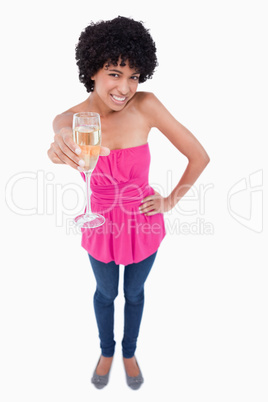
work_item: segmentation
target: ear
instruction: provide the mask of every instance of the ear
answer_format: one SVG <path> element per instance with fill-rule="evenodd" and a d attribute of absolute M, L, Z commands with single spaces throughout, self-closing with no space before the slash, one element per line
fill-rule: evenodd
<path fill-rule="evenodd" d="M 90 77 L 93 82 L 94 80 L 95 82 L 96 76 L 98 72 L 96 72 Z"/>

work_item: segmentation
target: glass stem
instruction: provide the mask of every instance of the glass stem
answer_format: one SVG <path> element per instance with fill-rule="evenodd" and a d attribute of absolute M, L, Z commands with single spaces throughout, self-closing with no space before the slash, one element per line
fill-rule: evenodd
<path fill-rule="evenodd" d="M 87 171 L 85 172 L 86 184 L 86 216 L 91 215 L 92 211 L 91 212 L 90 197 L 90 180 L 92 171 Z"/>

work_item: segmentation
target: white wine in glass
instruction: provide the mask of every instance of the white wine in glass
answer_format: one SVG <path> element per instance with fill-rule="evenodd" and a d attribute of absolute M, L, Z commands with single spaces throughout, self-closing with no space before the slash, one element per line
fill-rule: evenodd
<path fill-rule="evenodd" d="M 87 201 L 85 213 L 76 217 L 75 222 L 80 228 L 93 228 L 101 226 L 105 222 L 105 218 L 101 215 L 96 213 L 92 213 L 90 205 L 90 180 L 91 174 L 97 163 L 99 157 L 101 145 L 101 129 L 100 116 L 98 113 L 90 112 L 82 112 L 74 114 L 73 119 L 73 138 L 76 143 L 81 149 L 81 154 L 78 156 L 85 162 L 85 166 L 82 169 L 85 174 L 86 182 L 86 199 Z"/>

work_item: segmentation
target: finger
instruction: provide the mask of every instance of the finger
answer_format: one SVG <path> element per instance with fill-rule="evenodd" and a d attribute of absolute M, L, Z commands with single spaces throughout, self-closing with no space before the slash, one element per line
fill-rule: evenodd
<path fill-rule="evenodd" d="M 72 152 L 75 152 L 76 147 L 77 149 L 77 145 L 75 142 L 73 138 L 73 129 L 70 127 L 63 127 L 55 134 L 54 138 L 55 142 L 59 144 L 62 142 L 63 142 L 69 147 Z"/>
<path fill-rule="evenodd" d="M 51 147 L 47 152 L 47 154 L 49 158 L 53 163 L 57 164 L 61 164 L 63 163 L 59 158 L 54 151 L 53 152 Z"/>
<path fill-rule="evenodd" d="M 149 216 L 154 215 L 158 213 L 158 211 L 154 210 L 155 211 L 151 211 L 144 214 L 145 216 Z"/>
<path fill-rule="evenodd" d="M 61 154 L 61 159 L 62 163 L 66 164 L 73 168 L 77 170 L 78 170 L 80 169 L 77 169 L 81 167 L 72 161 L 74 160 L 72 160 L 67 156 L 63 154 Z"/>
<path fill-rule="evenodd" d="M 101 146 L 100 153 L 101 156 L 108 156 L 110 153 L 110 149 L 107 147 L 105 147 Z"/>
<path fill-rule="evenodd" d="M 71 127 L 63 127 L 54 137 L 54 142 L 63 150 L 61 151 L 67 154 L 72 160 L 71 156 L 71 152 L 77 155 L 81 153 L 81 150 L 78 145 L 77 145 L 73 139 L 73 131 Z"/>
<path fill-rule="evenodd" d="M 62 136 L 55 135 L 54 139 L 55 139 L 54 143 L 52 144 L 55 152 L 62 161 L 66 161 L 71 160 L 75 163 L 78 164 L 80 159 L 78 155 L 71 150 L 69 146 L 72 146 L 71 142 L 72 140 L 67 137 L 63 140 Z M 66 143 L 67 140 L 67 145 Z M 74 144 L 77 146 L 75 143 Z M 68 159 L 65 158 L 67 157 Z"/>
<path fill-rule="evenodd" d="M 80 155 L 81 151 L 80 147 L 76 143 L 73 139 L 73 131 L 71 128 L 67 127 L 66 127 L 62 129 L 60 133 L 60 137 L 62 137 L 64 142 L 72 152 L 77 153 L 75 154 Z M 106 156 L 110 154 L 110 149 L 107 147 L 105 147 L 101 146 L 100 153 L 101 156 Z M 68 153 L 66 154 L 70 157 L 68 154 Z"/>
<path fill-rule="evenodd" d="M 149 202 L 153 200 L 152 196 L 147 196 L 149 197 L 145 197 L 142 201 L 141 199 L 141 203 L 146 204 L 144 203 Z"/>
<path fill-rule="evenodd" d="M 141 202 L 144 203 L 148 201 L 152 201 L 159 198 L 160 197 L 161 197 L 160 193 L 159 193 L 155 191 L 155 193 L 148 196 L 144 198 Z"/>
<path fill-rule="evenodd" d="M 52 144 L 51 145 L 51 158 L 52 162 L 57 163 L 61 163 L 66 164 L 76 169 L 78 168 L 79 164 L 79 158 L 75 156 L 75 160 L 74 160 L 70 158 L 64 153 L 62 151 L 60 147 L 55 143 L 54 143 Z"/>
<path fill-rule="evenodd" d="M 148 201 L 144 203 L 139 206 L 140 209 L 146 209 L 146 208 L 151 206 L 155 203 L 154 202 L 153 200 L 149 201 Z"/>
<path fill-rule="evenodd" d="M 80 146 L 75 143 L 71 142 L 72 140 L 68 138 L 66 141 L 66 144 L 75 155 L 80 155 L 81 153 L 82 152 Z"/>
<path fill-rule="evenodd" d="M 144 206 L 140 206 L 139 209 L 141 213 L 146 213 L 152 210 L 153 208 L 154 210 L 154 204 L 149 204 L 151 205 Z"/>
<path fill-rule="evenodd" d="M 72 138 L 72 131 L 71 128 L 69 132 L 69 130 L 65 132 L 64 133 L 62 136 L 64 142 L 71 151 L 77 155 L 80 155 L 81 151 L 81 148 L 75 142 Z"/>

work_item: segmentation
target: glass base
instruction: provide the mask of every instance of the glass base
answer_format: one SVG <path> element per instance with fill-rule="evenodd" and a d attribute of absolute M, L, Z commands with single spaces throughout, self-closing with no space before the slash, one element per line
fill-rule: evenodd
<path fill-rule="evenodd" d="M 104 224 L 105 223 L 105 219 L 102 215 L 94 213 L 93 213 L 89 215 L 84 214 L 77 216 L 74 220 L 77 226 L 81 228 L 95 228 L 100 226 Z"/>

